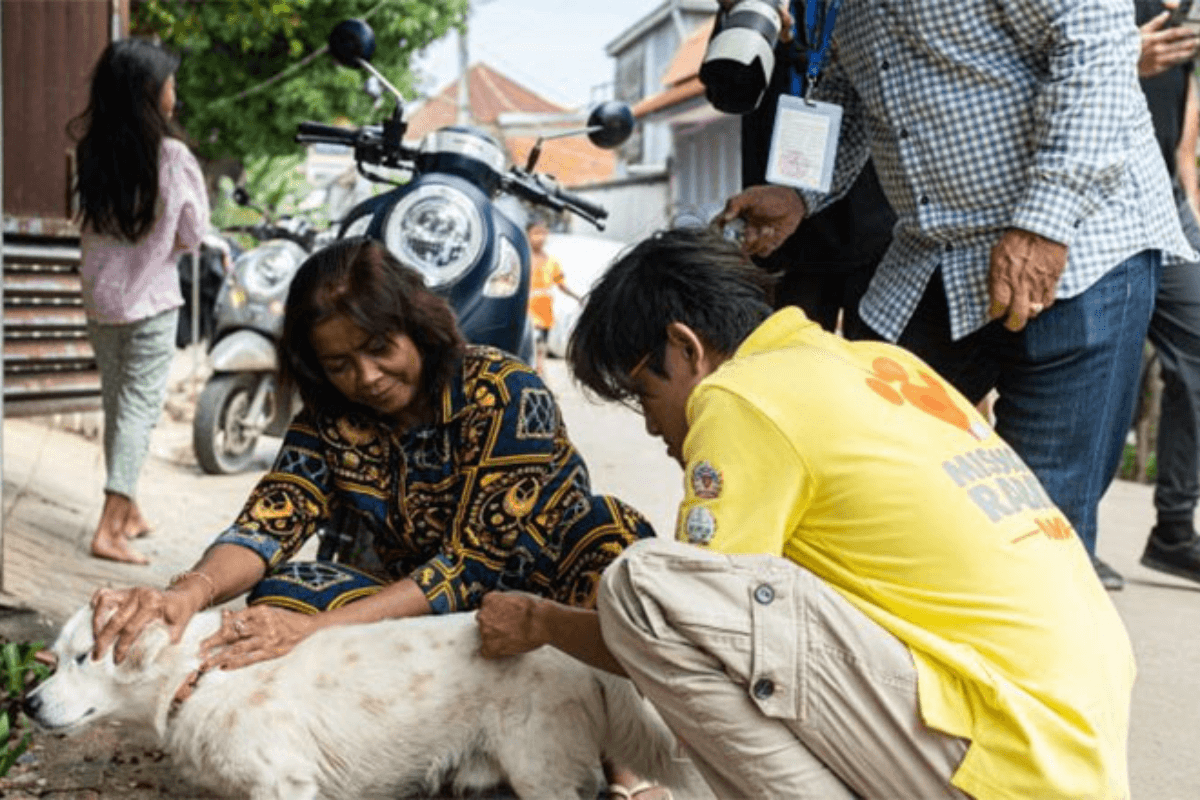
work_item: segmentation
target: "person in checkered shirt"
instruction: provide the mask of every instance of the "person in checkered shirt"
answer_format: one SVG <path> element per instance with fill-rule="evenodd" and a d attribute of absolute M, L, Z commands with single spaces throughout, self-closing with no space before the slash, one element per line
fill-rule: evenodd
<path fill-rule="evenodd" d="M 858 308 L 870 334 L 916 352 L 974 403 L 997 389 L 996 428 L 1030 466 L 1083 541 L 1106 588 L 1121 588 L 1122 577 L 1095 556 L 1098 505 L 1119 464 L 1132 411 L 1143 345 L 1163 265 L 1198 258 L 1182 233 L 1170 183 L 1138 79 L 1139 34 L 1129 0 L 864 0 L 843 4 L 836 21 L 831 59 L 813 93 L 814 99 L 836 103 L 845 109 L 832 187 L 828 195 L 778 186 L 756 186 L 730 199 L 720 218 L 746 220 L 744 247 L 754 256 L 774 251 L 804 217 L 837 201 L 870 155 L 898 220 L 893 241 Z"/>

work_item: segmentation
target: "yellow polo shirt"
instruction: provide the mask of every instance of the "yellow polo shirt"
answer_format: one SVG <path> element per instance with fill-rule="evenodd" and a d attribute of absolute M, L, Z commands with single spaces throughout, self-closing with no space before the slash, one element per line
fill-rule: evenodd
<path fill-rule="evenodd" d="M 1120 800 L 1128 797 L 1126 746 L 1134 663 L 1127 632 L 1072 528 L 1019 457 L 995 434 L 971 404 L 916 357 L 890 344 L 845 341 L 823 331 L 796 309 L 785 309 L 766 320 L 720 368 L 698 385 L 688 400 L 689 432 L 684 445 L 686 493 L 678 521 L 678 538 L 722 552 L 779 554 L 810 570 L 910 648 L 916 664 L 920 710 L 928 726 L 972 741 L 952 783 L 975 798 Z"/>

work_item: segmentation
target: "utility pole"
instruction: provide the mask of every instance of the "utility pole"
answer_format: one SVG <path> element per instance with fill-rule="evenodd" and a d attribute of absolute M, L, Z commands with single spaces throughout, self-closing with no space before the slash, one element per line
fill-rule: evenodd
<path fill-rule="evenodd" d="M 467 15 L 458 31 L 458 52 L 459 70 L 457 101 L 457 113 L 456 124 L 461 125 L 469 125 L 472 117 L 470 108 L 469 81 L 468 21 L 470 10 Z"/>

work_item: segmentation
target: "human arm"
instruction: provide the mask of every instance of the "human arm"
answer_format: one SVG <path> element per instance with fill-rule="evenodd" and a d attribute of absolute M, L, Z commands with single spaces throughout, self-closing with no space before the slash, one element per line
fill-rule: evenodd
<path fill-rule="evenodd" d="M 1008 328 L 1019 330 L 1038 309 L 1052 304 L 1069 248 L 1079 226 L 1119 189 L 1124 178 L 1128 158 L 1125 120 L 1136 113 L 1141 94 L 1132 65 L 1138 60 L 1140 38 L 1127 8 L 1098 0 L 1003 0 L 998 6 L 1016 47 L 1012 58 L 1037 58 L 1033 77 L 1038 83 L 1026 109 L 1014 109 L 1014 113 L 1030 113 L 1035 121 L 1029 159 L 1028 180 L 1012 209 L 1007 228 L 991 252 L 988 281 L 991 318 L 1005 317 Z"/>
<path fill-rule="evenodd" d="M 552 277 L 553 282 L 561 292 L 575 300 L 581 303 L 581 297 L 567 286 L 565 280 L 565 275 L 559 262 L 550 256 Z"/>
<path fill-rule="evenodd" d="M 1194 57 L 1200 41 L 1195 31 L 1187 26 L 1179 25 L 1171 27 L 1165 27 L 1171 12 L 1178 4 L 1177 2 L 1163 2 L 1165 10 L 1139 27 L 1140 41 L 1140 51 L 1138 63 L 1138 76 L 1143 79 L 1155 76 Z"/>
<path fill-rule="evenodd" d="M 843 110 L 841 126 L 836 149 L 830 191 L 826 192 L 775 185 L 749 186 L 729 199 L 712 223 L 714 227 L 724 227 L 739 217 L 746 223 L 741 237 L 743 249 L 750 255 L 762 257 L 770 254 L 792 235 L 804 219 L 820 211 L 845 196 L 868 160 L 869 148 L 861 102 L 841 67 L 832 60 L 823 71 L 821 82 L 813 93 L 814 99 L 839 105 Z M 768 153 L 762 152 L 755 157 L 766 163 Z M 770 93 L 766 102 L 775 103 L 775 95 Z M 768 140 L 759 145 L 765 150 L 770 147 Z M 748 144 L 743 141 L 744 158 Z M 773 113 L 760 111 L 773 119 Z"/>
<path fill-rule="evenodd" d="M 493 592 L 484 596 L 476 616 L 481 638 L 480 654 L 487 658 L 499 658 L 521 654 L 545 645 L 550 645 L 588 665 L 622 676 L 627 674 L 609 651 L 603 640 L 598 613 L 593 609 L 577 608 L 533 595 L 516 592 Z"/>
<path fill-rule="evenodd" d="M 279 657 L 289 652 L 300 642 L 318 630 L 342 625 L 365 624 L 390 619 L 426 615 L 431 610 L 424 594 L 412 579 L 405 578 L 383 587 L 379 592 L 331 610 L 309 615 L 265 605 L 254 606 L 235 612 L 225 611 L 220 629 L 200 644 L 207 655 L 200 669 L 235 669 L 261 661 Z"/>
<path fill-rule="evenodd" d="M 174 139 L 166 139 L 163 144 L 164 163 L 160 173 L 160 191 L 166 200 L 163 219 L 173 221 L 175 226 L 174 248 L 178 251 L 192 251 L 199 247 L 210 227 L 210 208 L 205 180 L 199 163 L 184 143 Z"/>
<path fill-rule="evenodd" d="M 261 579 L 264 572 L 264 563 L 254 552 L 236 545 L 218 544 L 211 548 L 192 569 L 177 576 L 166 589 L 145 586 L 122 589 L 100 589 L 93 596 L 93 631 L 95 636 L 94 657 L 99 658 L 112 646 L 114 660 L 119 663 L 144 629 L 153 622 L 165 623 L 173 641 L 178 641 L 191 618 L 199 611 L 241 595 Z"/>
<path fill-rule="evenodd" d="M 1188 86 L 1180 138 L 1176 152 L 1176 173 L 1194 217 L 1200 222 L 1200 187 L 1197 169 L 1197 143 L 1200 136 L 1200 92 L 1198 92 L 1196 75 L 1192 74 L 1188 79 Z"/>
<path fill-rule="evenodd" d="M 683 446 L 685 490 L 677 518 L 676 539 L 727 554 L 758 554 L 783 555 L 785 543 L 811 501 L 813 486 L 806 464 L 787 437 L 765 411 L 739 395 L 723 387 L 709 385 L 696 390 L 689 402 L 689 430 Z"/>

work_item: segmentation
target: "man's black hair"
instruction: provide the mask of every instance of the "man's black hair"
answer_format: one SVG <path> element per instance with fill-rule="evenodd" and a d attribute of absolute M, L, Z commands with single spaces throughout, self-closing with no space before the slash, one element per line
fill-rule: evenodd
<path fill-rule="evenodd" d="M 753 264 L 738 247 L 711 230 L 695 228 L 660 231 L 621 255 L 589 293 L 567 348 L 567 360 L 576 380 L 601 398 L 622 402 L 630 399 L 634 391 L 628 374 L 646 358 L 646 368 L 664 376 L 664 356 L 668 324 L 682 322 L 702 337 L 706 345 L 722 355 L 732 355 L 742 341 L 772 313 L 769 294 L 774 279 Z"/>

